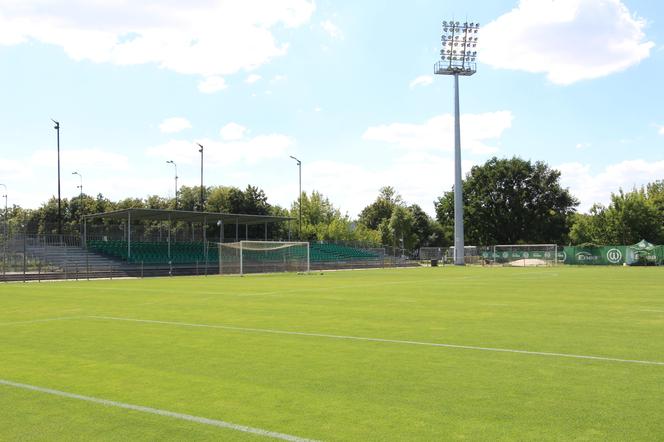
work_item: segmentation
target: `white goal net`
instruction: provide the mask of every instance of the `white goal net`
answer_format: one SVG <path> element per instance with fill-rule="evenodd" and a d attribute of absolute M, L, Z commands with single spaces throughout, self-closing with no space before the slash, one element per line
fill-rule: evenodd
<path fill-rule="evenodd" d="M 486 262 L 501 265 L 523 267 L 556 265 L 558 262 L 558 247 L 554 244 L 529 244 L 525 245 L 495 245 L 493 249 L 485 250 L 482 254 Z"/>
<path fill-rule="evenodd" d="M 243 241 L 231 243 L 218 243 L 219 267 L 220 274 L 237 274 L 241 275 L 251 273 L 305 272 L 310 270 L 310 259 L 309 242 L 280 242 L 258 241 Z"/>

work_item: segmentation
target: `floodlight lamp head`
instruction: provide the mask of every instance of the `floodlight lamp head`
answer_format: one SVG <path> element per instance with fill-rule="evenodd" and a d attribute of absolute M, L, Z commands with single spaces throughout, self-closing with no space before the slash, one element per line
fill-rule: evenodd
<path fill-rule="evenodd" d="M 54 129 L 58 130 L 59 129 L 60 123 L 57 121 L 51 118 L 51 119 L 55 124 Z"/>
<path fill-rule="evenodd" d="M 202 144 L 198 143 L 195 143 L 200 147 L 199 152 L 202 153 L 204 148 Z"/>

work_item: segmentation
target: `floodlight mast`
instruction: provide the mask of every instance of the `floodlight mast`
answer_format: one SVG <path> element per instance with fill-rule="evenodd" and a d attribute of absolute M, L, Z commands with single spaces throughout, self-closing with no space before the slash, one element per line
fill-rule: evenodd
<path fill-rule="evenodd" d="M 463 210 L 464 212 L 463 201 L 461 159 L 459 89 L 459 76 L 473 76 L 476 72 L 476 64 L 479 23 L 461 23 L 453 21 L 443 21 L 443 28 L 441 56 L 441 60 L 434 65 L 434 73 L 438 75 L 454 75 L 455 107 L 455 174 L 454 197 L 455 232 L 454 251 L 454 265 L 465 265 Z"/>

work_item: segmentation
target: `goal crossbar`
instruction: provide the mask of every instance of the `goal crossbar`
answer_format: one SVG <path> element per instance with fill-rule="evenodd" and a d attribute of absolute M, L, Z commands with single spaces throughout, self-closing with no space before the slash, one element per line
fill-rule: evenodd
<path fill-rule="evenodd" d="M 249 273 L 302 272 L 310 272 L 310 250 L 308 242 L 249 241 L 240 241 L 232 243 L 218 243 L 219 255 L 219 264 L 220 274 L 237 274 L 241 275 Z"/>

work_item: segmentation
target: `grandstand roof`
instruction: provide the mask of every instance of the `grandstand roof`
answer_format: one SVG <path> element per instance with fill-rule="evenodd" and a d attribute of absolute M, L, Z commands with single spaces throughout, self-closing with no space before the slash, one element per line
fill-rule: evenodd
<path fill-rule="evenodd" d="M 131 208 L 87 215 L 83 216 L 88 220 L 95 219 L 115 219 L 122 220 L 131 218 L 132 221 L 138 220 L 161 221 L 180 221 L 213 224 L 220 220 L 226 223 L 234 224 L 251 225 L 289 221 L 295 219 L 290 217 L 286 217 L 263 215 L 234 214 L 228 213 L 186 211 L 180 210 L 148 209 L 139 208 Z"/>

